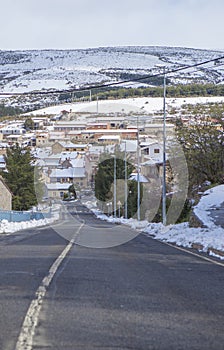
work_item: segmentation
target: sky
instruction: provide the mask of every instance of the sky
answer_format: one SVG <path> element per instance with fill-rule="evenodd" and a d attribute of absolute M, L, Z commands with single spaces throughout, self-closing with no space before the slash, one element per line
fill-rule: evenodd
<path fill-rule="evenodd" d="M 9 0 L 5 1 L 0 0 L 1 16 L 0 29 L 0 48 L 9 50 L 20 49 L 71 49 L 107 46 L 142 45 L 174 46 L 212 49 L 224 49 L 224 27 L 223 23 L 224 5 L 224 0 L 101 0 Z"/>

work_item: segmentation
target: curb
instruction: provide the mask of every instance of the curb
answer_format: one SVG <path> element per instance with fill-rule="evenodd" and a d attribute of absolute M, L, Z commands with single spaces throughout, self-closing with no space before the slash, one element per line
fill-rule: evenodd
<path fill-rule="evenodd" d="M 207 250 L 205 250 L 203 245 L 199 243 L 192 243 L 191 246 L 192 249 L 195 249 L 199 251 L 199 252 L 202 251 L 208 254 L 212 253 L 221 257 L 224 257 L 224 251 L 221 251 L 217 249 L 210 247 L 209 246 Z"/>

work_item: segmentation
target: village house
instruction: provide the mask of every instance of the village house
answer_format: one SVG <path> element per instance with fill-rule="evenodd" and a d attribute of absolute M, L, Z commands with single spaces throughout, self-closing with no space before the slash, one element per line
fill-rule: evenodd
<path fill-rule="evenodd" d="M 5 155 L 6 153 L 6 151 L 9 146 L 7 142 L 0 142 L 0 155 Z"/>
<path fill-rule="evenodd" d="M 10 123 L 6 125 L 5 126 L 0 128 L 0 133 L 4 135 L 3 136 L 4 138 L 8 136 L 9 135 L 21 135 L 26 133 L 26 131 L 23 126 L 23 122 L 19 123 Z"/>
<path fill-rule="evenodd" d="M 147 133 L 148 136 L 153 137 L 159 139 L 161 139 L 163 136 L 163 124 L 149 123 L 144 125 L 144 132 Z M 167 136 L 175 134 L 174 133 L 175 125 L 167 123 L 166 126 L 166 134 Z"/>
<path fill-rule="evenodd" d="M 49 136 L 48 131 L 40 131 L 36 132 L 36 146 L 38 147 L 42 147 L 47 145 L 48 144 L 48 140 Z"/>
<path fill-rule="evenodd" d="M 75 131 L 82 130 L 86 128 L 86 123 L 78 122 L 80 121 L 76 121 L 72 120 L 74 121 L 59 121 L 55 123 L 54 127 L 54 131 L 57 132 L 64 132 L 66 136 L 70 131 Z"/>
<path fill-rule="evenodd" d="M 5 170 L 6 168 L 6 164 L 4 155 L 0 155 L 0 170 Z"/>
<path fill-rule="evenodd" d="M 87 123 L 85 130 L 86 128 L 86 130 L 93 129 L 110 129 L 110 124 L 108 123 Z"/>
<path fill-rule="evenodd" d="M 49 131 L 49 135 L 48 138 L 49 144 L 53 144 L 58 141 L 63 142 L 65 141 L 65 133 L 61 131 Z"/>
<path fill-rule="evenodd" d="M 82 137 L 94 141 L 98 141 L 101 137 L 110 136 L 119 136 L 121 140 L 122 139 L 136 139 L 138 130 L 135 128 L 131 129 L 88 129 L 81 131 Z"/>
<path fill-rule="evenodd" d="M 36 146 L 36 136 L 34 132 L 28 132 L 22 136 L 22 141 L 21 146 L 24 147 L 32 147 Z"/>
<path fill-rule="evenodd" d="M 61 198 L 63 197 L 65 193 L 67 193 L 69 187 L 73 184 L 77 190 L 80 190 L 87 187 L 87 178 L 85 168 L 82 167 L 78 168 L 79 167 L 75 168 L 69 167 L 71 168 L 59 169 L 53 169 L 49 175 L 50 181 L 49 183 L 46 183 L 46 187 L 48 192 L 48 197 L 53 198 Z"/>
<path fill-rule="evenodd" d="M 23 138 L 22 135 L 18 134 L 14 135 L 15 134 L 10 134 L 12 135 L 9 135 L 5 137 L 7 144 L 11 147 L 17 144 L 20 146 L 22 145 Z"/>
<path fill-rule="evenodd" d="M 54 154 L 61 153 L 65 151 L 70 152 L 84 152 L 88 150 L 88 145 L 86 144 L 75 144 L 71 142 L 57 142 L 52 145 L 52 153 Z"/>
<path fill-rule="evenodd" d="M 68 190 L 71 185 L 71 183 L 63 183 L 58 182 L 54 183 L 46 183 L 47 197 L 53 199 L 61 199 L 63 198 L 65 193 L 68 193 Z"/>

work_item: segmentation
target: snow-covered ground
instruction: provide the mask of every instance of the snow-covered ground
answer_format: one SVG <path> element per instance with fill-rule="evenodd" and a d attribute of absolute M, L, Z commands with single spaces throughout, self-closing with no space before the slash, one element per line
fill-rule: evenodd
<path fill-rule="evenodd" d="M 0 75 L 2 75 L 2 82 L 0 85 L 0 92 L 26 92 L 51 88 L 52 89 L 65 89 L 88 85 L 122 80 L 130 75 L 142 75 L 158 73 L 162 69 L 157 66 L 161 64 L 171 69 L 181 65 L 190 65 L 201 62 L 220 57 L 223 53 L 220 51 L 200 50 L 188 48 L 141 46 L 112 47 L 72 50 L 40 50 L 8 51 L 1 50 L 0 55 Z M 223 72 L 222 67 L 212 65 L 188 71 L 178 72 L 169 77 L 172 81 L 187 82 L 192 82 L 192 79 L 203 82 L 217 83 L 223 81 Z"/>
<path fill-rule="evenodd" d="M 12 233 L 14 232 L 36 227 L 50 225 L 59 219 L 59 212 L 60 208 L 59 207 L 55 207 L 52 212 L 52 217 L 38 220 L 34 220 L 19 222 L 8 222 L 10 221 L 4 219 L 0 221 L 0 234 Z"/>
<path fill-rule="evenodd" d="M 119 223 L 127 225 L 134 229 L 141 231 L 159 240 L 175 244 L 179 246 L 190 248 L 194 247 L 204 252 L 208 252 L 210 255 L 219 257 L 220 259 L 224 259 L 224 228 L 215 225 L 214 221 L 211 216 L 211 210 L 218 208 L 224 203 L 224 185 L 220 185 L 206 191 L 197 205 L 194 209 L 194 212 L 206 227 L 202 228 L 195 228 L 189 227 L 189 222 L 167 226 L 164 226 L 160 223 L 149 223 L 146 221 L 139 221 L 132 219 L 125 219 L 113 218 L 101 213 L 97 209 L 92 209 L 96 216 L 102 220 L 105 220 L 114 223 Z M 87 207 L 91 208 L 91 203 L 87 203 Z"/>

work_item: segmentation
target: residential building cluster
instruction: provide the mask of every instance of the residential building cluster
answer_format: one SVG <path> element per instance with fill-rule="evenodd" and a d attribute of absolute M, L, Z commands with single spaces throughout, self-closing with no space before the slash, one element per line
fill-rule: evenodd
<path fill-rule="evenodd" d="M 68 190 L 73 183 L 78 193 L 94 187 L 94 177 L 96 173 L 100 158 L 103 153 L 114 154 L 116 149 L 126 153 L 128 158 L 135 166 L 137 172 L 138 165 L 145 181 L 150 181 L 153 177 L 160 176 L 162 165 L 162 147 L 163 125 L 159 123 L 152 122 L 151 118 L 144 115 L 131 116 L 119 114 L 108 114 L 82 113 L 76 114 L 71 112 L 63 111 L 59 115 L 34 117 L 30 116 L 25 118 L 32 118 L 32 129 L 25 128 L 25 119 L 17 121 L 5 121 L 0 124 L 0 169 L 5 170 L 4 156 L 7 148 L 17 144 L 23 147 L 30 147 L 36 159 L 36 165 L 42 169 L 42 178 L 45 185 L 45 192 L 44 196 L 53 199 L 57 199 L 62 198 Z M 167 133 L 168 137 L 173 131 L 173 125 L 167 124 Z M 132 178 L 135 178 L 135 174 L 132 174 Z M 137 165 L 137 161 L 141 162 Z"/>

